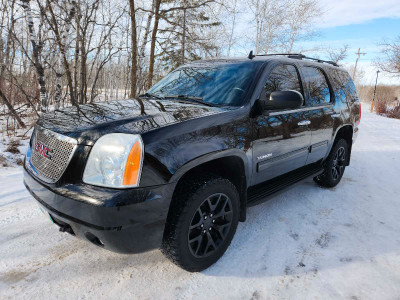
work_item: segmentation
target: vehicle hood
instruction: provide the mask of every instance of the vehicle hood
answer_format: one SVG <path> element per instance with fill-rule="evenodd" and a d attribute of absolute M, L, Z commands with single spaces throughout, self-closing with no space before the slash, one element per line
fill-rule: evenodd
<path fill-rule="evenodd" d="M 176 123 L 187 121 L 193 119 L 225 112 L 226 109 L 188 103 L 184 103 L 172 100 L 166 100 L 162 101 L 142 99 L 138 99 L 121 100 L 90 104 L 73 106 L 45 114 L 38 120 L 37 125 L 55 132 L 79 139 L 78 142 L 92 144 L 88 139 L 96 140 L 98 137 L 111 132 L 121 132 L 142 134 L 149 131 Z"/>

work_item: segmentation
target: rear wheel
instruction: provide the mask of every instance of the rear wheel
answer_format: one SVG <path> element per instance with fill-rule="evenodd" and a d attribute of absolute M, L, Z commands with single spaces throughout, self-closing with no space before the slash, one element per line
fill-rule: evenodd
<path fill-rule="evenodd" d="M 337 185 L 340 181 L 344 173 L 348 157 L 348 147 L 347 142 L 343 139 L 339 139 L 334 145 L 325 163 L 325 168 L 324 173 L 314 178 L 315 182 L 324 187 L 333 187 Z"/>
<path fill-rule="evenodd" d="M 179 192 L 174 202 L 172 215 L 167 225 L 162 250 L 165 255 L 175 263 L 188 271 L 200 271 L 205 269 L 213 264 L 223 255 L 230 243 L 235 233 L 239 218 L 239 196 L 235 187 L 229 180 L 221 178 L 213 178 L 189 183 L 185 183 L 186 188 Z"/>

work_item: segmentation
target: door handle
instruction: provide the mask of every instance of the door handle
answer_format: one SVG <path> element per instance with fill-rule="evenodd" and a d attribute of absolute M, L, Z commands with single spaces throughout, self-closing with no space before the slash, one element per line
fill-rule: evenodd
<path fill-rule="evenodd" d="M 339 118 L 340 116 L 340 114 L 338 113 L 335 113 L 331 114 L 331 117 L 334 118 Z"/>
<path fill-rule="evenodd" d="M 303 121 L 298 122 L 298 126 L 306 126 L 311 124 L 311 121 L 307 120 L 303 120 Z"/>

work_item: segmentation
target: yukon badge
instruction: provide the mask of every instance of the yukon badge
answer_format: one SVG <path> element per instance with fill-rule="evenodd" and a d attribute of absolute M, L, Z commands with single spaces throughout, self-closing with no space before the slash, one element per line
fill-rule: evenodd
<path fill-rule="evenodd" d="M 51 154 L 53 151 L 49 148 L 43 144 L 39 142 L 37 142 L 35 146 L 35 151 L 37 152 L 44 157 L 51 160 Z"/>
<path fill-rule="evenodd" d="M 272 155 L 272 153 L 270 153 L 265 155 L 259 156 L 257 158 L 258 160 L 262 160 L 268 158 L 270 158 Z"/>

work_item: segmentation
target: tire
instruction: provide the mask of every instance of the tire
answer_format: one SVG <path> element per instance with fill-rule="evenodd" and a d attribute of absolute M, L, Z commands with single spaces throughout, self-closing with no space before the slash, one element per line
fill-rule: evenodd
<path fill-rule="evenodd" d="M 173 262 L 184 269 L 191 272 L 198 272 L 207 268 L 216 262 L 224 253 L 230 244 L 235 233 L 239 219 L 239 195 L 237 189 L 229 180 L 221 178 L 209 178 L 184 183 L 176 194 L 167 223 L 162 247 L 161 251 Z"/>
<path fill-rule="evenodd" d="M 346 140 L 340 138 L 334 145 L 327 159 L 324 164 L 324 173 L 316 177 L 314 177 L 314 181 L 321 186 L 331 188 L 336 186 L 340 181 L 343 175 L 345 170 L 345 166 L 348 159 L 348 146 Z"/>

